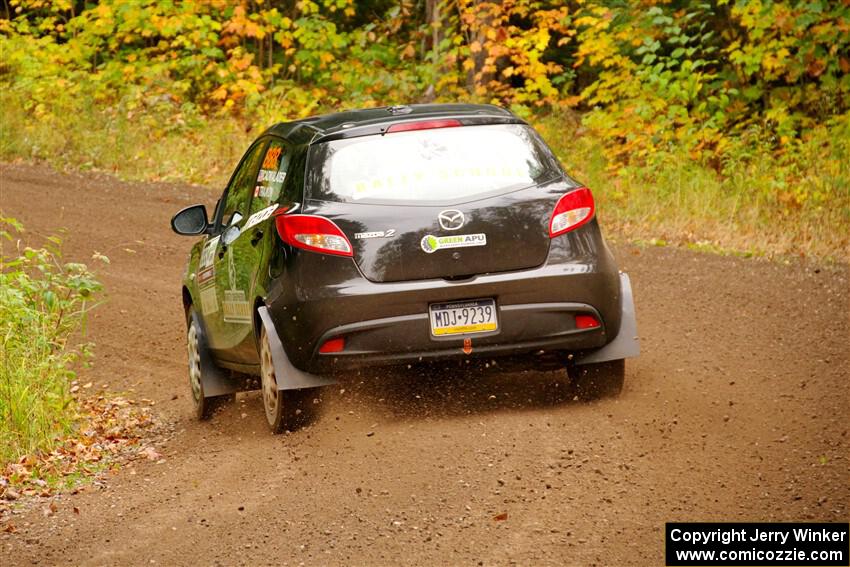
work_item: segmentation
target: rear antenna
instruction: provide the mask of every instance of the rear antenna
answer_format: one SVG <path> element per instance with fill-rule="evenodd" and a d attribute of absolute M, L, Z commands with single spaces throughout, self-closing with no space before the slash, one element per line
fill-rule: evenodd
<path fill-rule="evenodd" d="M 409 106 L 405 105 L 394 105 L 387 108 L 389 114 L 398 115 L 402 115 L 411 113 L 413 109 Z"/>

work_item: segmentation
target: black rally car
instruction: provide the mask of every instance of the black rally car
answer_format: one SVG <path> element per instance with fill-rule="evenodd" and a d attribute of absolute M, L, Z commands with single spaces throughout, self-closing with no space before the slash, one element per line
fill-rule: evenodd
<path fill-rule="evenodd" d="M 569 177 L 539 135 L 523 121 L 504 109 L 477 104 L 399 106 L 351 111 L 283 123 L 270 128 L 252 144 L 234 172 L 211 218 L 202 204 L 182 209 L 171 221 L 178 234 L 201 236 L 191 251 L 182 291 L 188 326 L 190 382 L 198 416 L 205 417 L 217 400 L 241 388 L 238 376 L 259 375 L 268 423 L 275 432 L 295 426 L 306 414 L 310 389 L 331 383 L 335 373 L 379 365 L 482 357 L 537 368 L 555 364 L 565 367 L 580 393 L 590 396 L 620 393 L 624 378 L 624 358 L 638 355 L 636 324 L 629 278 L 619 272 L 599 229 L 592 192 Z"/>

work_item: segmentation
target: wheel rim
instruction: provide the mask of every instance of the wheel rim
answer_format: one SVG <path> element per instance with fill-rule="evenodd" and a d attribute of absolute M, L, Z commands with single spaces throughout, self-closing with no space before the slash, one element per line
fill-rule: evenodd
<path fill-rule="evenodd" d="M 190 325 L 187 339 L 189 370 L 189 377 L 193 398 L 196 403 L 201 399 L 202 393 L 201 376 L 200 353 L 198 334 L 194 323 Z"/>
<path fill-rule="evenodd" d="M 261 368 L 262 390 L 263 399 L 265 410 L 269 423 L 273 424 L 277 416 L 279 399 L 278 394 L 278 388 L 271 355 L 271 350 L 265 333 L 263 333 L 261 348 Z"/>

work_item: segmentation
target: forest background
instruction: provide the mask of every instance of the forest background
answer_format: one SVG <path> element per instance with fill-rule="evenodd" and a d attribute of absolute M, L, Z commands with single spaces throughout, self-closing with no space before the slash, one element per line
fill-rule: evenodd
<path fill-rule="evenodd" d="M 604 226 L 613 237 L 657 245 L 673 244 L 714 251 L 776 256 L 801 255 L 846 261 L 850 238 L 850 2 L 730 0 L 701 3 L 657 0 L 490 1 L 474 0 L 205 0 L 183 1 L 119 0 L 3 0 L 0 20 L 0 159 L 40 162 L 58 168 L 96 169 L 135 179 L 185 181 L 222 187 L 249 141 L 275 122 L 348 108 L 436 101 L 487 102 L 507 107 L 536 126 L 572 175 L 594 189 Z"/>

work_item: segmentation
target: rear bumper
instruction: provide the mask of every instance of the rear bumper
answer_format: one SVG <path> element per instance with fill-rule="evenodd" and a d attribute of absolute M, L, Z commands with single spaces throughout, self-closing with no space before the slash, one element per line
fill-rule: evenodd
<path fill-rule="evenodd" d="M 573 351 L 602 347 L 606 342 L 605 328 L 575 329 L 575 314 L 589 314 L 599 319 L 598 311 L 589 305 L 574 303 L 540 303 L 540 304 L 498 305 L 499 331 L 489 333 L 436 338 L 430 336 L 430 324 L 427 312 L 410 315 L 363 321 L 335 327 L 326 332 L 320 340 L 319 346 L 327 339 L 343 336 L 346 342 L 344 352 L 330 354 L 316 353 L 310 365 L 312 372 L 325 373 L 376 365 L 451 359 L 511 356 L 539 351 Z"/>
<path fill-rule="evenodd" d="M 563 240 L 561 247 L 587 250 L 581 257 L 553 249 L 546 264 L 534 269 L 480 275 L 462 281 L 428 280 L 382 283 L 371 282 L 361 275 L 352 259 L 313 254 L 301 254 L 287 262 L 281 275 L 272 280 L 266 300 L 270 315 L 287 355 L 295 367 L 308 372 L 319 374 L 387 364 L 401 364 L 438 359 L 493 358 L 539 352 L 577 353 L 595 350 L 611 342 L 619 332 L 622 314 L 620 277 L 614 260 L 596 232 L 591 238 L 576 236 Z M 437 339 L 431 336 L 428 315 L 429 303 L 458 301 L 493 297 L 498 304 L 499 332 Z M 324 354 L 317 352 L 325 340 L 345 336 L 346 346 L 342 353 Z M 599 329 L 575 329 L 575 314 L 593 314 L 602 324 Z M 471 338 L 472 353 L 464 353 L 464 338 Z"/>

